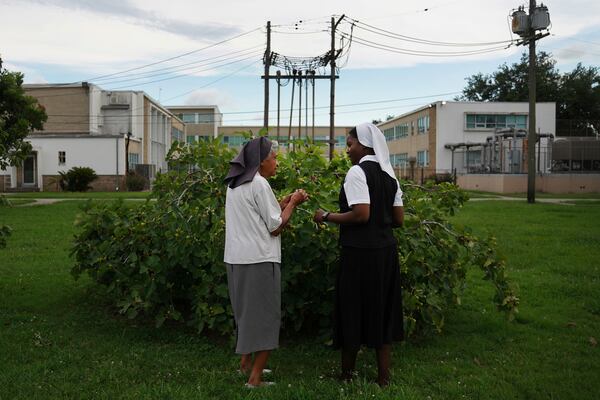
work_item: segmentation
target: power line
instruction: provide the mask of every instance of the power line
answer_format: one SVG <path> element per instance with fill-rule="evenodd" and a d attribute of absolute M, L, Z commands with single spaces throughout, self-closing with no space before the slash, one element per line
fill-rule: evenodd
<path fill-rule="evenodd" d="M 408 49 L 404 49 L 393 46 L 385 45 L 359 38 L 355 36 L 353 38 L 353 42 L 369 47 L 394 53 L 417 56 L 430 57 L 449 57 L 466 56 L 482 54 L 498 51 L 505 50 L 509 47 L 505 46 L 501 46 L 462 52 L 437 52 L 417 51 Z M 342 32 L 341 35 L 349 39 L 348 34 Z"/>
<path fill-rule="evenodd" d="M 261 59 L 252 62 L 237 70 L 233 71 L 233 72 L 215 80 L 208 83 L 204 85 L 178 95 L 166 99 L 163 101 L 167 101 L 180 97 L 211 85 L 215 83 L 225 79 L 242 71 L 263 60 Z M 167 107 L 169 106 L 164 106 Z"/>
<path fill-rule="evenodd" d="M 347 18 L 351 20 L 356 27 L 376 34 L 388 37 L 411 42 L 435 46 L 443 46 L 466 47 L 476 46 L 478 47 L 512 43 L 512 40 L 494 41 L 490 42 L 468 43 L 450 42 L 434 41 L 400 34 L 387 30 L 350 18 Z"/>
<path fill-rule="evenodd" d="M 184 53 L 144 65 L 113 73 L 90 78 L 84 81 L 92 81 L 128 72 L 145 68 L 162 63 L 176 59 L 184 57 L 188 55 L 196 53 L 228 42 L 260 30 L 263 27 L 258 27 L 251 30 L 237 35 L 232 37 L 195 50 Z"/>
<path fill-rule="evenodd" d="M 120 83 L 137 81 L 159 76 L 171 75 L 177 72 L 183 73 L 171 78 L 173 79 L 188 75 L 195 72 L 202 72 L 230 64 L 232 63 L 226 63 L 221 65 L 217 65 L 210 68 L 197 70 L 197 68 L 220 63 L 231 60 L 243 61 L 249 58 L 262 54 L 262 51 L 258 51 L 254 50 L 246 53 L 237 55 L 232 57 L 228 57 L 213 61 L 200 64 L 193 67 L 188 67 L 181 69 L 142 76 L 141 77 L 118 80 L 113 81 L 103 82 L 102 85 L 112 85 Z M 159 79 L 154 81 L 144 82 L 139 83 L 140 85 L 160 81 Z M 250 56 L 243 58 L 238 58 L 241 56 Z"/>
<path fill-rule="evenodd" d="M 261 44 L 256 46 L 223 54 L 216 56 L 202 59 L 182 64 L 175 65 L 167 67 L 155 69 L 145 72 L 139 73 L 135 73 L 122 75 L 116 78 L 109 79 L 107 78 L 100 79 L 93 81 L 96 83 L 103 80 L 108 79 L 108 81 L 112 81 L 112 80 L 130 77 L 139 77 L 152 74 L 156 72 L 163 71 L 178 71 L 180 67 L 203 63 L 204 62 L 235 54 L 249 52 L 249 51 L 264 47 L 265 46 Z M 104 82 L 101 84 L 105 84 Z"/>

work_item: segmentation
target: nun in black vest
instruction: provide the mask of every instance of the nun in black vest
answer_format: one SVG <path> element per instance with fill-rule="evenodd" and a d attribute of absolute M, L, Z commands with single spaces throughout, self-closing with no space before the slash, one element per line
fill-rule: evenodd
<path fill-rule="evenodd" d="M 374 124 L 364 123 L 351 130 L 347 138 L 347 153 L 353 165 L 348 172 L 340 191 L 339 202 L 340 212 L 334 213 L 318 209 L 313 217 L 316 222 L 336 223 L 340 226 L 339 242 L 341 247 L 340 266 L 336 283 L 334 317 L 334 346 L 341 349 L 341 360 L 342 378 L 348 381 L 353 376 L 358 351 L 362 345 L 375 349 L 378 363 L 378 385 L 387 386 L 390 380 L 390 364 L 392 343 L 403 339 L 403 320 L 399 262 L 397 244 L 392 229 L 403 225 L 403 211 L 402 192 L 389 160 L 389 151 L 383 134 Z"/>

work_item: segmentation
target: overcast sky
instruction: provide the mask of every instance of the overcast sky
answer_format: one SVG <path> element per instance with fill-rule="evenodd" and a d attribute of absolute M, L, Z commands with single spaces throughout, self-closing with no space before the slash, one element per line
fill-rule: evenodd
<path fill-rule="evenodd" d="M 218 104 L 227 124 L 260 124 L 262 120 L 263 89 L 261 60 L 266 40 L 265 25 L 269 19 L 273 25 L 272 50 L 287 57 L 312 57 L 324 54 L 330 46 L 329 23 L 331 16 L 344 14 L 348 17 L 339 26 L 340 33 L 353 36 L 354 40 L 341 59 L 340 79 L 336 83 L 337 125 L 351 125 L 392 114 L 397 115 L 435 100 L 452 99 L 464 86 L 464 78 L 478 72 L 491 73 L 502 63 L 516 62 L 524 49 L 520 47 L 502 48 L 511 39 L 508 14 L 522 3 L 504 0 L 360 1 L 301 2 L 237 1 L 204 2 L 176 0 L 167 1 L 103 0 L 0 0 L 0 54 L 7 69 L 23 71 L 28 83 L 90 81 L 105 89 L 142 90 L 165 104 Z M 579 62 L 587 66 L 600 66 L 600 2 L 583 0 L 566 1 L 546 1 L 551 17 L 551 36 L 538 41 L 538 49 L 553 53 L 561 71 L 569 71 Z M 315 106 L 326 107 L 329 103 L 329 85 L 327 81 L 317 81 Z M 281 109 L 288 109 L 291 101 L 290 84 L 281 90 Z M 317 124 L 328 124 L 328 108 L 315 110 Z M 274 82 L 271 87 L 271 111 L 276 109 L 277 89 Z M 426 45 L 423 41 L 463 44 L 459 46 Z M 466 56 L 455 54 L 489 49 L 486 53 Z M 282 113 L 282 124 L 288 124 L 289 110 Z M 473 43 L 497 43 L 467 47 Z M 152 63 L 157 64 L 141 69 L 133 69 Z M 348 46 L 348 39 L 336 44 Z"/>

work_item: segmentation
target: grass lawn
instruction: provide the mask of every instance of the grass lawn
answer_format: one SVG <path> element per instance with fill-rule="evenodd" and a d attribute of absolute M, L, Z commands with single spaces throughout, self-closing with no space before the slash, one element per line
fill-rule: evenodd
<path fill-rule="evenodd" d="M 0 251 L 0 399 L 98 398 L 223 399 L 235 398 L 264 399 L 510 399 L 596 399 L 600 390 L 600 349 L 592 343 L 600 337 L 600 204 L 582 202 L 574 206 L 504 202 L 469 202 L 454 220 L 480 233 L 493 232 L 508 261 L 509 275 L 519 284 L 522 302 L 517 322 L 507 323 L 491 304 L 492 289 L 476 269 L 470 273 L 462 307 L 450 311 L 444 333 L 410 341 L 394 347 L 392 385 L 383 391 L 372 383 L 376 374 L 372 352 L 359 354 L 359 379 L 350 384 L 340 384 L 332 378 L 337 370 L 338 355 L 311 338 L 284 338 L 270 361 L 276 386 L 252 391 L 241 388 L 245 379 L 236 373 L 237 360 L 227 339 L 212 339 L 176 324 L 157 330 L 144 321 L 129 321 L 115 314 L 107 297 L 86 277 L 74 282 L 69 273 L 71 262 L 68 255 L 78 201 L 43 206 L 0 209 L 0 224 L 10 224 L 14 230 L 6 249 Z"/>
<path fill-rule="evenodd" d="M 14 206 L 18 206 L 23 205 L 30 204 L 35 202 L 35 199 L 17 199 L 9 198 L 11 199 L 6 199 L 8 200 L 8 204 L 0 204 L 0 208 L 8 208 Z"/>
<path fill-rule="evenodd" d="M 544 193 L 538 192 L 535 194 L 536 198 L 547 199 L 565 198 L 568 199 L 596 199 L 600 200 L 600 193 L 564 193 L 560 194 L 550 193 Z M 504 197 L 527 198 L 527 193 L 500 193 L 477 191 L 467 191 L 471 198 L 481 198 L 496 197 L 500 196 Z"/>
<path fill-rule="evenodd" d="M 125 198 L 123 199 L 132 198 L 137 199 L 150 197 L 151 193 L 147 191 L 145 192 L 34 192 L 12 193 L 4 193 L 5 196 L 10 199 L 23 198 L 31 199 L 42 198 L 47 198 L 88 199 L 88 198 L 95 199 L 108 199 Z"/>

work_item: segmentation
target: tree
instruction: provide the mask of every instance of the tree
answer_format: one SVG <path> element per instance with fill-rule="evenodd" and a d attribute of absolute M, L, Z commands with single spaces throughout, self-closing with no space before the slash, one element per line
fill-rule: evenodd
<path fill-rule="evenodd" d="M 550 54 L 542 51 L 536 55 L 536 96 L 538 102 L 557 102 L 557 120 L 577 120 L 585 124 L 598 124 L 600 113 L 600 70 L 596 67 L 584 67 L 580 64 L 572 71 L 561 75 L 555 67 L 556 62 Z M 523 53 L 520 62 L 509 65 L 505 63 L 500 66 L 498 70 L 490 74 L 478 73 L 466 78 L 467 84 L 457 100 L 478 101 L 528 101 L 528 55 Z"/>
<path fill-rule="evenodd" d="M 31 150 L 30 144 L 24 140 L 33 129 L 43 129 L 43 123 L 48 119 L 45 110 L 37 102 L 35 98 L 26 95 L 22 87 L 23 81 L 23 74 L 18 72 L 10 72 L 2 67 L 2 61 L 0 58 L 0 168 L 5 168 L 10 165 L 19 165 Z"/>
<path fill-rule="evenodd" d="M 600 119 L 600 76 L 598 67 L 583 67 L 579 62 L 575 69 L 569 73 L 565 73 L 561 78 L 560 99 L 559 108 L 557 112 L 561 119 L 596 120 Z"/>
<path fill-rule="evenodd" d="M 23 74 L 18 72 L 11 72 L 2 68 L 2 60 L 0 57 L 0 169 L 4 169 L 10 165 L 19 165 L 31 150 L 31 145 L 23 139 L 34 129 L 42 129 L 47 116 L 43 108 L 39 106 L 36 99 L 30 96 L 26 96 L 22 87 L 23 79 Z M 10 227 L 0 225 L 0 248 L 6 247 L 6 239 L 10 233 Z"/>

